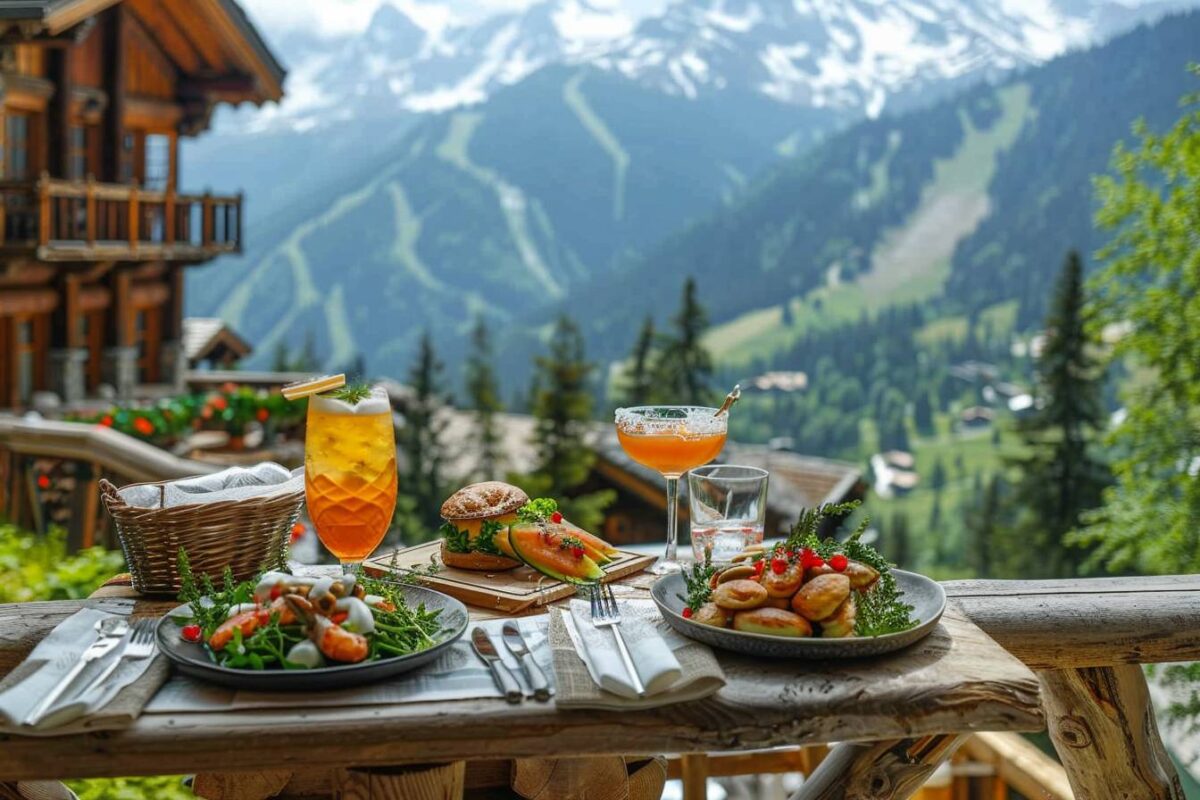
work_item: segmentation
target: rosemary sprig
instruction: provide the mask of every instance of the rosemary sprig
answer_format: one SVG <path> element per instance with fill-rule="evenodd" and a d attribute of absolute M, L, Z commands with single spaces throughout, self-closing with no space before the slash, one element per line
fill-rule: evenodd
<path fill-rule="evenodd" d="M 371 396 L 371 387 L 363 383 L 356 383 L 343 386 L 329 392 L 327 396 L 347 403 L 351 405 L 356 405 Z"/>
<path fill-rule="evenodd" d="M 711 562 L 711 549 L 706 549 L 704 562 L 693 564 L 692 569 L 682 572 L 687 590 L 687 595 L 677 595 L 692 612 L 696 611 L 711 599 L 712 590 L 710 585 L 712 577 L 716 572 L 716 568 Z"/>

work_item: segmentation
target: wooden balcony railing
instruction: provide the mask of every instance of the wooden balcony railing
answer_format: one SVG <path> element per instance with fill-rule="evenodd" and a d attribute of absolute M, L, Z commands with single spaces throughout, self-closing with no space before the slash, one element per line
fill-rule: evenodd
<path fill-rule="evenodd" d="M 54 179 L 44 175 L 35 181 L 0 181 L 0 246 L 5 250 L 32 250 L 40 260 L 57 261 L 111 259 L 200 261 L 226 253 L 241 252 L 242 237 L 242 195 L 229 196 L 181 194 L 173 190 L 153 191 L 130 185 Z"/>

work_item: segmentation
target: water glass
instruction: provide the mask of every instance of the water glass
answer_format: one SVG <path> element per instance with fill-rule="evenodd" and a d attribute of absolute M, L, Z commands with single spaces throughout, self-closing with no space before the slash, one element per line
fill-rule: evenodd
<path fill-rule="evenodd" d="M 712 563 L 726 563 L 749 545 L 763 542 L 766 511 L 769 472 L 755 467 L 728 465 L 711 465 L 690 470 L 688 478 L 692 551 L 699 562 L 704 560 L 706 550 L 710 550 Z"/>

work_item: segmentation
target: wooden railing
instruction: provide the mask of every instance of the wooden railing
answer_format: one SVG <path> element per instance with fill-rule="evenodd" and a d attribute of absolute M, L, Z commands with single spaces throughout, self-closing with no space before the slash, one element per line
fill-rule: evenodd
<path fill-rule="evenodd" d="M 195 261 L 242 250 L 242 196 L 181 194 L 173 190 L 157 191 L 130 185 L 55 179 L 44 175 L 36 181 L 0 181 L 0 246 L 7 250 L 20 249 L 33 250 L 42 260 L 89 260 L 99 258 L 155 259 Z"/>

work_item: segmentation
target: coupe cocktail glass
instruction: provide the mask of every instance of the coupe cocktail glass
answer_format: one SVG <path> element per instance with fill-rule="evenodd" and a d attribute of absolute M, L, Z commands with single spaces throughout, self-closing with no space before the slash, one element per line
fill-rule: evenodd
<path fill-rule="evenodd" d="M 667 483 L 667 541 L 665 555 L 649 569 L 652 574 L 664 574 L 681 571 L 681 567 L 676 557 L 678 534 L 678 479 L 689 470 L 712 461 L 722 451 L 727 435 L 728 414 L 717 415 L 717 408 L 689 406 L 644 406 L 618 409 L 616 413 L 616 426 L 618 438 L 624 450 L 633 460 L 662 474 Z"/>
<path fill-rule="evenodd" d="M 355 571 L 380 543 L 390 526 L 396 502 L 398 483 L 395 440 L 391 409 L 386 392 L 377 386 L 364 398 L 355 403 L 327 395 L 309 397 L 305 452 L 306 497 L 309 516 L 322 543 L 350 571 Z"/>

